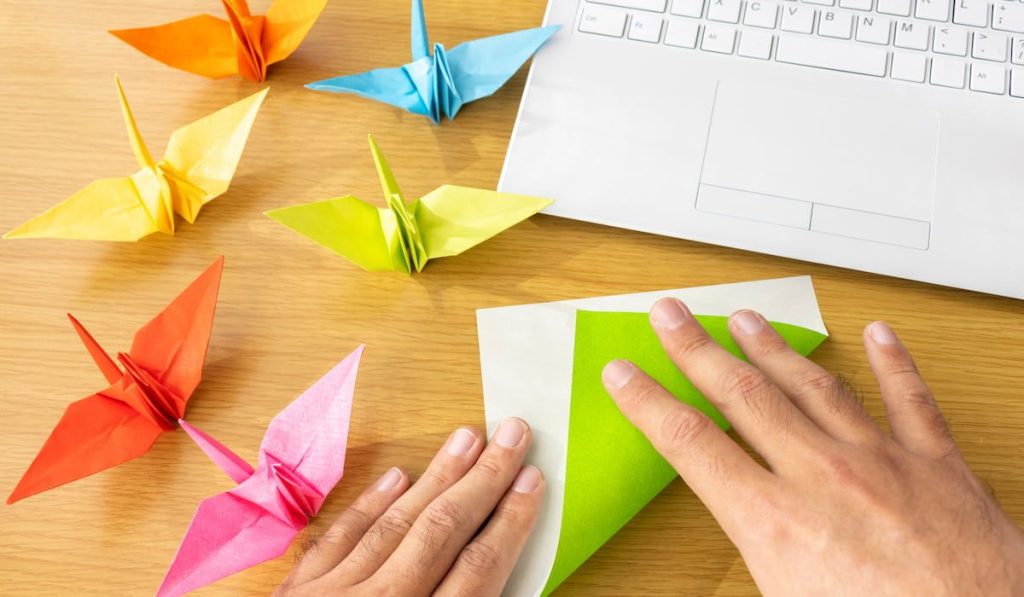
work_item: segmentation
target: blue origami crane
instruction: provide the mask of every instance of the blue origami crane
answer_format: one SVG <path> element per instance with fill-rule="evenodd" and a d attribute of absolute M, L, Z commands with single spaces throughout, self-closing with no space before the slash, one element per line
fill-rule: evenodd
<path fill-rule="evenodd" d="M 351 93 L 393 105 L 413 113 L 427 116 L 437 125 L 444 114 L 451 121 L 464 104 L 492 95 L 508 81 L 515 73 L 560 27 L 553 26 L 517 31 L 462 43 L 447 51 L 441 43 L 434 43 L 431 55 L 422 0 L 412 0 L 411 40 L 413 62 L 398 68 L 382 68 L 359 74 L 332 78 L 308 84 L 306 88 L 342 93 Z"/>

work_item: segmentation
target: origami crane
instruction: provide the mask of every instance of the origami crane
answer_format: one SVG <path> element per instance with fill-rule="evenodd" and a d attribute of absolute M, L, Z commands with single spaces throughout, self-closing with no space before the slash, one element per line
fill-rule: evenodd
<path fill-rule="evenodd" d="M 492 95 L 506 83 L 518 70 L 560 27 L 552 26 L 523 30 L 462 43 L 447 51 L 441 43 L 435 43 L 431 55 L 422 0 L 412 0 L 411 46 L 413 62 L 397 68 L 383 68 L 356 75 L 336 77 L 308 84 L 306 88 L 341 93 L 351 93 L 396 106 L 412 113 L 427 116 L 437 125 L 444 114 L 451 121 L 464 104 Z"/>
<path fill-rule="evenodd" d="M 70 405 L 8 499 L 8 504 L 124 463 L 146 453 L 162 433 L 174 430 L 201 378 L 211 332 L 223 264 L 221 256 L 158 315 L 136 332 L 129 353 L 117 353 L 116 363 L 77 320 L 69 314 L 71 322 L 86 348 L 110 386 Z"/>
<path fill-rule="evenodd" d="M 6 234 L 2 238 L 56 238 L 89 240 L 134 241 L 156 232 L 173 235 L 175 211 L 192 224 L 202 207 L 226 191 L 234 174 L 254 120 L 267 91 L 263 90 L 177 130 L 170 137 L 164 159 L 155 162 L 148 150 L 136 125 L 119 80 L 115 77 L 121 107 L 133 151 L 141 169 L 131 176 L 96 180 L 62 202 Z"/>
<path fill-rule="evenodd" d="M 327 0 L 275 0 L 265 16 L 252 16 L 245 0 L 221 0 L 227 15 L 227 21 L 208 15 L 199 15 L 159 26 L 109 31 L 114 35 L 145 54 L 174 68 L 215 79 L 237 74 L 255 82 L 265 81 L 268 65 L 284 60 L 292 54 L 302 42 L 326 5 Z"/>
<path fill-rule="evenodd" d="M 407 274 L 421 271 L 429 259 L 457 255 L 538 212 L 553 202 L 546 199 L 450 185 L 443 185 L 418 200 L 406 201 L 374 138 L 370 134 L 369 142 L 388 208 L 377 208 L 353 196 L 348 196 L 268 211 L 266 215 L 369 271 L 399 271 Z"/>
<path fill-rule="evenodd" d="M 259 450 L 258 464 L 255 469 L 217 441 L 182 420 L 181 425 L 210 458 L 238 485 L 233 490 L 202 500 L 158 592 L 158 597 L 173 597 L 198 588 L 247 568 L 284 554 L 294 538 L 318 512 L 326 497 L 342 477 L 352 401 L 358 366 L 363 350 L 360 346 L 276 416 L 270 423 Z"/>

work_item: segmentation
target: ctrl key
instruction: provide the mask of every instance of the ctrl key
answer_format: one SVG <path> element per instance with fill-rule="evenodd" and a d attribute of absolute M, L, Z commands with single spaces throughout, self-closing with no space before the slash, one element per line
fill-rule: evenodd
<path fill-rule="evenodd" d="M 1024 69 L 1014 69 L 1011 74 L 1010 91 L 1011 96 L 1019 98 L 1024 98 Z"/>
<path fill-rule="evenodd" d="M 608 8 L 593 6 L 586 6 L 580 19 L 579 30 L 582 32 L 621 38 L 624 34 L 627 14 L 623 12 Z"/>

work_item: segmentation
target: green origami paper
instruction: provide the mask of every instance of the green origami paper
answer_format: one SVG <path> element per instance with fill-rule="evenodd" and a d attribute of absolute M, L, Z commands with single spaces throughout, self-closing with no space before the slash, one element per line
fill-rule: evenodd
<path fill-rule="evenodd" d="M 729 423 L 685 378 L 666 355 L 650 325 L 647 313 L 581 311 L 577 312 L 562 527 L 554 563 L 544 590 L 545 595 L 551 592 L 671 482 L 678 474 L 654 449 L 645 437 L 628 422 L 609 397 L 602 384 L 601 372 L 606 363 L 615 359 L 628 359 L 639 366 L 678 398 L 705 413 L 725 430 Z M 827 336 L 812 330 L 783 323 L 771 323 L 797 352 L 806 356 L 820 345 Z M 698 320 L 717 342 L 739 358 L 744 357 L 728 331 L 726 316 L 697 316 Z"/>

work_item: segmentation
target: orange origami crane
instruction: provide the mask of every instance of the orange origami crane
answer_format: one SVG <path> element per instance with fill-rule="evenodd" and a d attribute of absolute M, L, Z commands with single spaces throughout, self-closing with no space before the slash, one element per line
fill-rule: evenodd
<path fill-rule="evenodd" d="M 223 263 L 221 256 L 157 316 L 136 332 L 129 353 L 119 353 L 115 362 L 73 316 L 68 315 L 75 329 L 110 386 L 88 397 L 70 404 L 37 456 L 7 500 L 8 504 L 124 463 L 146 453 L 162 433 L 176 429 L 178 420 L 184 416 L 188 400 L 200 382 L 213 322 Z"/>
<path fill-rule="evenodd" d="M 327 0 L 275 0 L 265 16 L 252 16 L 245 0 L 222 0 L 228 19 L 224 20 L 205 14 L 153 27 L 109 31 L 114 35 L 147 55 L 174 68 L 215 79 L 238 74 L 256 83 L 265 80 L 268 66 L 285 59 L 295 51 L 302 42 L 326 5 Z"/>

